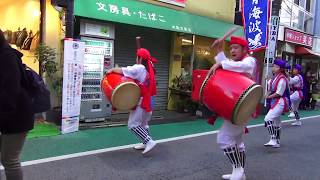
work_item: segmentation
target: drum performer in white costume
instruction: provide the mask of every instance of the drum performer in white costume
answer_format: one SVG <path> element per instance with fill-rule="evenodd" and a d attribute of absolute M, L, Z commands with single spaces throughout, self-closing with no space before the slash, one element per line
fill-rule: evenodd
<path fill-rule="evenodd" d="M 290 95 L 289 89 L 288 80 L 285 73 L 286 65 L 286 61 L 279 59 L 275 59 L 272 69 L 273 74 L 273 78 L 268 82 L 268 89 L 269 93 L 266 95 L 266 99 L 270 102 L 270 109 L 265 117 L 265 124 L 271 137 L 269 142 L 263 145 L 270 146 L 275 148 L 279 148 L 280 146 L 281 121 L 280 117 L 283 113 L 288 111 L 289 107 L 291 105 L 289 97 Z"/>
<path fill-rule="evenodd" d="M 227 174 L 222 176 L 223 179 L 240 180 L 246 180 L 244 169 L 245 163 L 245 146 L 243 140 L 245 126 L 240 126 L 232 124 L 231 121 L 224 120 L 222 127 L 221 127 L 217 136 L 217 142 L 220 147 L 224 152 L 224 153 L 229 159 L 232 164 L 233 168 L 232 174 Z M 225 55 L 222 48 L 223 40 L 221 39 L 216 40 L 216 49 L 218 53 L 215 58 L 216 62 L 210 69 L 209 74 L 214 73 L 219 68 L 226 70 L 237 72 L 243 74 L 247 76 L 251 79 L 255 80 L 256 64 L 256 59 L 248 55 L 248 42 L 244 39 L 240 37 L 232 36 L 230 43 L 230 49 L 231 59 L 228 59 Z"/>
<path fill-rule="evenodd" d="M 292 123 L 292 125 L 299 126 L 303 125 L 302 124 L 298 111 L 299 105 L 303 98 L 303 84 L 304 86 L 303 78 L 300 74 L 302 69 L 301 65 L 297 64 L 296 64 L 293 69 L 293 73 L 292 71 L 294 77 L 292 78 L 290 78 L 289 83 L 291 92 L 290 99 L 292 104 L 291 107 L 292 107 L 291 112 L 288 117 L 291 118 L 295 118 L 296 121 Z"/>
<path fill-rule="evenodd" d="M 141 154 L 145 154 L 152 150 L 156 144 L 156 143 L 152 138 L 149 133 L 149 129 L 148 122 L 151 118 L 153 109 L 153 105 L 152 100 L 154 95 L 156 95 L 156 84 L 153 64 L 158 62 L 153 58 L 148 50 L 140 47 L 137 51 L 136 65 L 135 63 L 133 66 L 122 67 L 110 69 L 108 73 L 112 72 L 122 74 L 127 77 L 129 77 L 136 80 L 141 90 L 141 97 L 139 103 L 135 109 L 130 112 L 128 123 L 128 127 L 137 137 L 141 139 L 142 144 L 133 148 L 144 150 Z"/>

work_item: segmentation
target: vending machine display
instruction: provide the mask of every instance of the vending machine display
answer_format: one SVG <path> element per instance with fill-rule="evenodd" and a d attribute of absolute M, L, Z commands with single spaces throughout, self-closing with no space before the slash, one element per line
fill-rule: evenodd
<path fill-rule="evenodd" d="M 88 122 L 103 121 L 111 117 L 111 104 L 107 100 L 104 95 L 101 89 L 101 81 L 106 71 L 112 67 L 113 67 L 113 40 L 108 40 L 95 38 L 83 37 L 80 39 L 85 42 L 84 68 L 82 87 L 81 102 L 80 121 Z"/>

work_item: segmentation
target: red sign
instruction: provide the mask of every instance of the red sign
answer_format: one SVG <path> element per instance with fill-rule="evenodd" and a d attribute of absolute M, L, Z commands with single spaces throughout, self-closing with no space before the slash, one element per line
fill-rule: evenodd
<path fill-rule="evenodd" d="M 157 0 L 165 3 L 172 4 L 178 6 L 185 7 L 186 3 L 187 0 Z"/>
<path fill-rule="evenodd" d="M 290 42 L 303 45 L 308 46 L 310 46 L 310 48 L 313 44 L 313 37 L 310 35 L 305 34 L 301 32 L 296 31 L 289 29 L 285 29 L 285 40 L 286 42 Z"/>

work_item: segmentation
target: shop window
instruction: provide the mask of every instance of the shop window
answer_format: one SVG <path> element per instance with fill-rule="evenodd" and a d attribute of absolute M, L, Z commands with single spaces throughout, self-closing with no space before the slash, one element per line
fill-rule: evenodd
<path fill-rule="evenodd" d="M 193 65 L 194 69 L 210 69 L 211 66 L 215 63 L 214 60 L 214 55 L 215 55 L 213 50 L 209 48 L 211 44 L 214 41 L 210 38 L 202 37 L 200 36 L 196 36 L 195 41 L 195 52 Z"/>
<path fill-rule="evenodd" d="M 292 21 L 292 27 L 296 28 L 300 30 L 303 30 L 303 24 L 304 16 L 304 12 L 300 10 L 299 9 L 298 7 L 294 6 L 293 5 L 292 14 L 292 18 L 291 23 Z"/>
<path fill-rule="evenodd" d="M 313 30 L 313 18 L 310 16 L 306 14 L 305 13 L 304 26 L 304 31 L 308 33 L 312 34 Z"/>
<path fill-rule="evenodd" d="M 299 0 L 299 6 L 305 8 L 305 1 L 307 0 Z"/>
<path fill-rule="evenodd" d="M 306 0 L 306 11 L 311 12 L 311 6 L 312 8 L 311 4 L 313 3 L 313 0 Z"/>
<path fill-rule="evenodd" d="M 281 6 L 280 15 L 281 19 L 280 17 L 280 23 L 283 24 L 290 26 L 291 24 L 291 19 L 292 9 L 292 5 L 291 3 L 287 1 L 283 1 Z"/>
<path fill-rule="evenodd" d="M 294 0 L 294 2 L 295 4 L 300 6 L 304 8 L 305 6 L 305 0 Z"/>
<path fill-rule="evenodd" d="M 39 70 L 39 66 L 38 62 L 34 62 L 35 58 L 34 53 L 39 43 L 40 39 L 39 27 L 40 21 L 40 5 L 39 1 L 21 0 L 19 1 L 1 0 L 0 7 L 1 15 L 0 27 L 4 33 L 7 40 L 12 47 L 18 50 L 23 53 L 22 59 L 25 64 L 34 70 L 38 72 Z"/>
<path fill-rule="evenodd" d="M 191 75 L 191 71 L 192 69 L 191 65 L 193 49 L 193 35 L 187 34 L 180 34 L 181 44 L 181 75 L 184 77 Z"/>

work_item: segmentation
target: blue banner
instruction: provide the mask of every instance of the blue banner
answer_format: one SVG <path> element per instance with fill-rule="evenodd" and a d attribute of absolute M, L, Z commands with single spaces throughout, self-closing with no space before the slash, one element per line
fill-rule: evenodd
<path fill-rule="evenodd" d="M 269 0 L 242 0 L 242 6 L 243 24 L 245 31 L 245 35 L 247 40 L 249 44 L 249 48 L 251 51 L 255 51 L 266 47 L 267 45 L 268 32 L 269 10 Z"/>

